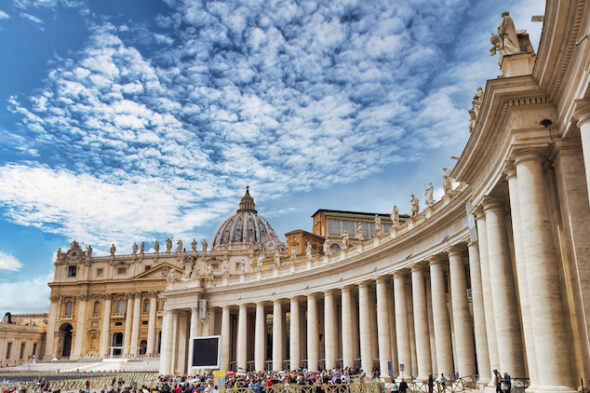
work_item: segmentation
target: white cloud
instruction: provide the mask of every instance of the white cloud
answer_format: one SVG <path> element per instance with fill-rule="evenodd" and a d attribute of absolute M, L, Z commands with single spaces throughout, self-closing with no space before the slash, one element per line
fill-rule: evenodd
<path fill-rule="evenodd" d="M 20 261 L 13 256 L 0 251 L 0 270 L 19 271 L 22 267 L 22 265 Z"/>
<path fill-rule="evenodd" d="M 23 313 L 42 312 L 47 312 L 49 305 L 50 287 L 46 284 L 53 279 L 52 274 L 48 276 L 41 276 L 27 280 L 7 282 L 0 282 L 0 309 L 3 312 Z M 26 296 L 19 296 L 16 294 L 26 294 Z"/>
<path fill-rule="evenodd" d="M 4 19 L 8 19 L 10 18 L 9 14 L 8 14 L 5 12 L 1 10 L 0 11 L 0 20 Z"/>
<path fill-rule="evenodd" d="M 27 19 L 32 22 L 37 24 L 41 24 L 44 22 L 40 19 L 39 18 L 27 13 L 22 13 L 19 15 L 23 18 Z"/>

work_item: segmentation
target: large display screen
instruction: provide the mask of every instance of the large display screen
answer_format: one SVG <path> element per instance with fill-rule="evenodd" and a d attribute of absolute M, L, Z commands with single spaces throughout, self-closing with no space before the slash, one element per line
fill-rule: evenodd
<path fill-rule="evenodd" d="M 192 338 L 192 354 L 191 367 L 211 369 L 219 369 L 220 363 L 221 336 L 207 336 L 205 337 L 198 337 Z"/>

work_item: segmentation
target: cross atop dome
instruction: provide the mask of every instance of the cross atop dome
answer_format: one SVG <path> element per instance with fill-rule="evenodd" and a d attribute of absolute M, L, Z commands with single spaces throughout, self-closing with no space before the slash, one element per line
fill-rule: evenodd
<path fill-rule="evenodd" d="M 258 213 L 255 209 L 255 204 L 253 199 L 249 192 L 249 187 L 247 184 L 246 189 L 246 191 L 239 204 L 239 208 L 237 212 L 249 212 Z"/>

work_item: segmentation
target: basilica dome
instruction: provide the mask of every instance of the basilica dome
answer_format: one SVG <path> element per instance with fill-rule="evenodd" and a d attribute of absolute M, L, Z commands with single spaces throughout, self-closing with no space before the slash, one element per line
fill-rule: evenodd
<path fill-rule="evenodd" d="M 255 209 L 254 201 L 249 192 L 249 187 L 247 186 L 246 191 L 239 204 L 239 208 L 236 213 L 227 218 L 219 227 L 215 235 L 213 245 L 214 248 L 228 244 L 245 243 L 263 243 L 266 249 L 272 249 L 281 243 L 274 230 L 266 219 L 259 215 Z"/>

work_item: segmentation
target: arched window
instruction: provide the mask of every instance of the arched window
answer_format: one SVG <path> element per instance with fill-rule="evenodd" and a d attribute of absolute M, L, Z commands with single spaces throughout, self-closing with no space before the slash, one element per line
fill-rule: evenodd
<path fill-rule="evenodd" d="M 100 303 L 99 301 L 95 301 L 93 307 L 93 315 L 98 315 L 100 311 Z"/>
<path fill-rule="evenodd" d="M 68 301 L 65 306 L 65 316 L 72 316 L 72 314 L 73 306 L 71 301 Z"/>
<path fill-rule="evenodd" d="M 124 313 L 125 311 L 125 300 L 121 299 L 117 302 L 117 307 L 116 312 L 119 313 Z"/>
<path fill-rule="evenodd" d="M 145 301 L 144 299 L 143 307 L 143 311 L 144 313 L 148 313 L 149 311 L 150 304 L 148 299 L 146 299 Z"/>

